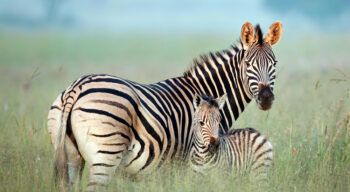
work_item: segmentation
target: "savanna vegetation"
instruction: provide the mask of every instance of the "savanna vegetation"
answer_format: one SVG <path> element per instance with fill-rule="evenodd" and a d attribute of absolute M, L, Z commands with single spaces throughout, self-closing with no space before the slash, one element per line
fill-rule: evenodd
<path fill-rule="evenodd" d="M 320 34 L 311 36 L 297 37 L 284 36 L 278 45 L 274 46 L 275 54 L 278 60 L 275 92 L 275 101 L 271 110 L 267 112 L 260 111 L 253 101 L 235 124 L 235 128 L 253 127 L 268 136 L 274 147 L 274 163 L 269 173 L 270 177 L 267 184 L 259 186 L 244 179 L 234 178 L 215 170 L 205 177 L 192 172 L 187 168 L 172 164 L 147 176 L 131 177 L 119 172 L 110 185 L 109 191 L 250 191 L 258 189 L 262 191 L 350 191 L 350 35 L 338 34 L 334 36 Z M 150 35 L 104 35 L 94 34 L 84 35 L 43 32 L 22 34 L 18 33 L 0 33 L 0 191 L 53 191 L 53 151 L 46 126 L 48 109 L 58 94 L 80 75 L 92 73 L 108 73 L 144 83 L 149 83 L 180 75 L 187 69 L 192 58 L 209 51 L 220 50 L 235 42 L 235 38 L 230 35 L 205 36 L 191 35 L 160 36 Z M 83 184 L 87 183 L 87 176 L 84 172 Z"/>

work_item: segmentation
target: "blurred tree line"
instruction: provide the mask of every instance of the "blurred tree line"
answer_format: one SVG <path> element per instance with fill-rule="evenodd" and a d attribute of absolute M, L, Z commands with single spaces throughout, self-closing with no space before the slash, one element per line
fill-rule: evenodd
<path fill-rule="evenodd" d="M 290 12 L 299 13 L 321 24 L 323 24 L 328 21 L 336 18 L 343 15 L 343 14 L 348 13 L 349 15 L 350 7 L 350 0 L 264 0 L 264 6 L 280 14 L 282 14 Z"/>
<path fill-rule="evenodd" d="M 46 11 L 46 16 L 45 20 L 48 22 L 54 22 L 57 18 L 59 11 L 60 8 L 62 4 L 66 0 L 43 0 L 44 5 L 45 3 Z"/>
<path fill-rule="evenodd" d="M 76 20 L 73 15 L 73 14 L 63 10 L 64 5 L 69 1 L 66 0 L 37 0 L 31 3 L 36 5 L 29 8 L 27 13 L 22 14 L 18 10 L 14 9 L 5 9 L 0 12 L 0 24 L 5 24 L 21 26 L 26 27 L 34 27 L 52 25 L 57 25 L 66 27 L 70 27 L 74 25 Z M 27 6 L 22 4 L 18 4 L 18 6 Z M 37 11 L 37 13 L 34 12 Z"/>

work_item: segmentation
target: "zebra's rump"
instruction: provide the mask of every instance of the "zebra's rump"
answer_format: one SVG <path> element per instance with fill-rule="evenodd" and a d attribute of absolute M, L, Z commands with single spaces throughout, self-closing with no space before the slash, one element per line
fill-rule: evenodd
<path fill-rule="evenodd" d="M 177 97 L 168 87 L 171 82 L 161 82 L 156 84 L 146 85 L 109 75 L 101 74 L 103 75 L 92 75 L 84 76 L 78 79 L 59 96 L 50 110 L 49 116 L 50 120 L 48 128 L 52 138 L 52 142 L 55 144 L 57 132 L 60 126 L 60 117 L 64 108 L 70 106 L 69 122 L 72 126 L 72 131 L 78 142 L 81 146 L 85 144 L 86 139 L 99 145 L 98 153 L 117 157 L 115 158 L 121 158 L 121 165 L 128 171 L 132 173 L 151 170 L 158 166 L 163 160 L 171 158 L 181 151 L 182 144 L 187 142 L 189 133 L 183 131 L 187 125 L 181 125 L 186 122 L 189 124 L 191 118 L 182 116 L 186 121 L 177 118 L 179 112 L 173 100 Z M 190 116 L 190 107 L 181 110 L 186 111 L 185 115 Z M 181 143 L 175 142 L 181 136 Z M 128 149 L 119 153 L 125 146 Z M 89 153 L 86 148 L 84 154 Z M 180 131 L 176 129 L 183 127 Z M 120 153 L 123 157 L 118 156 Z"/>
<path fill-rule="evenodd" d="M 103 152 L 104 156 L 117 156 L 114 158 L 120 158 L 122 162 L 121 165 L 124 166 L 127 172 L 135 173 L 142 170 L 152 168 L 158 164 L 158 159 L 161 155 L 165 134 L 160 125 L 159 121 L 165 121 L 163 117 L 156 118 L 152 116 L 150 111 L 156 111 L 155 113 L 160 114 L 146 96 L 147 86 L 135 83 L 134 82 L 107 75 L 94 76 L 79 85 L 81 92 L 72 110 L 72 124 L 74 135 L 79 138 L 82 132 L 80 129 L 92 125 L 89 131 L 89 138 L 98 145 L 99 153 Z M 80 142 L 82 146 L 85 143 Z"/>

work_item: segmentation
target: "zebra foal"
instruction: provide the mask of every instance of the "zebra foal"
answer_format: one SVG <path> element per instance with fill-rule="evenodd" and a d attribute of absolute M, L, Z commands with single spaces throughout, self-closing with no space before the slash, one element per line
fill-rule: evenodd
<path fill-rule="evenodd" d="M 272 162 L 273 157 L 272 146 L 270 142 L 266 138 L 253 128 L 237 129 L 231 131 L 223 135 L 219 135 L 219 125 L 221 120 L 221 116 L 219 110 L 225 105 L 226 95 L 224 95 L 215 99 L 211 96 L 203 95 L 201 96 L 197 95 L 194 99 L 194 105 L 195 109 L 192 127 L 194 132 L 193 146 L 190 155 L 189 162 L 192 169 L 198 172 L 204 173 L 213 168 L 224 168 L 232 169 L 236 175 L 245 175 L 253 171 L 252 178 L 258 180 L 267 178 L 267 172 Z"/>

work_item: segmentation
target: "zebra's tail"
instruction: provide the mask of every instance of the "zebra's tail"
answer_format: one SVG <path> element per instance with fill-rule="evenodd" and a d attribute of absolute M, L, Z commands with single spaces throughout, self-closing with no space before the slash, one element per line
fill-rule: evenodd
<path fill-rule="evenodd" d="M 51 144 L 53 144 L 55 152 L 55 154 L 57 149 L 58 143 L 58 138 L 57 140 L 58 134 L 58 133 L 60 130 L 62 114 L 63 106 L 61 98 L 64 93 L 64 92 L 58 96 L 52 105 L 49 111 L 48 115 L 48 119 L 47 123 L 48 131 L 50 136 Z M 58 170 L 56 164 L 56 162 L 54 162 L 54 170 L 52 179 L 53 183 L 57 185 L 58 183 L 57 179 L 58 174 Z M 53 191 L 56 189 L 52 188 L 52 192 Z M 53 157 L 56 157 L 56 153 L 55 156 Z"/>
<path fill-rule="evenodd" d="M 58 185 L 59 189 L 64 189 L 65 186 L 68 180 L 68 171 L 67 156 L 65 146 L 65 141 L 67 130 L 67 125 L 71 110 L 75 102 L 75 91 L 70 91 L 65 95 L 65 99 L 63 102 L 63 108 L 61 111 L 61 116 L 58 127 L 56 140 L 55 163 L 55 175 L 56 185 Z"/>

